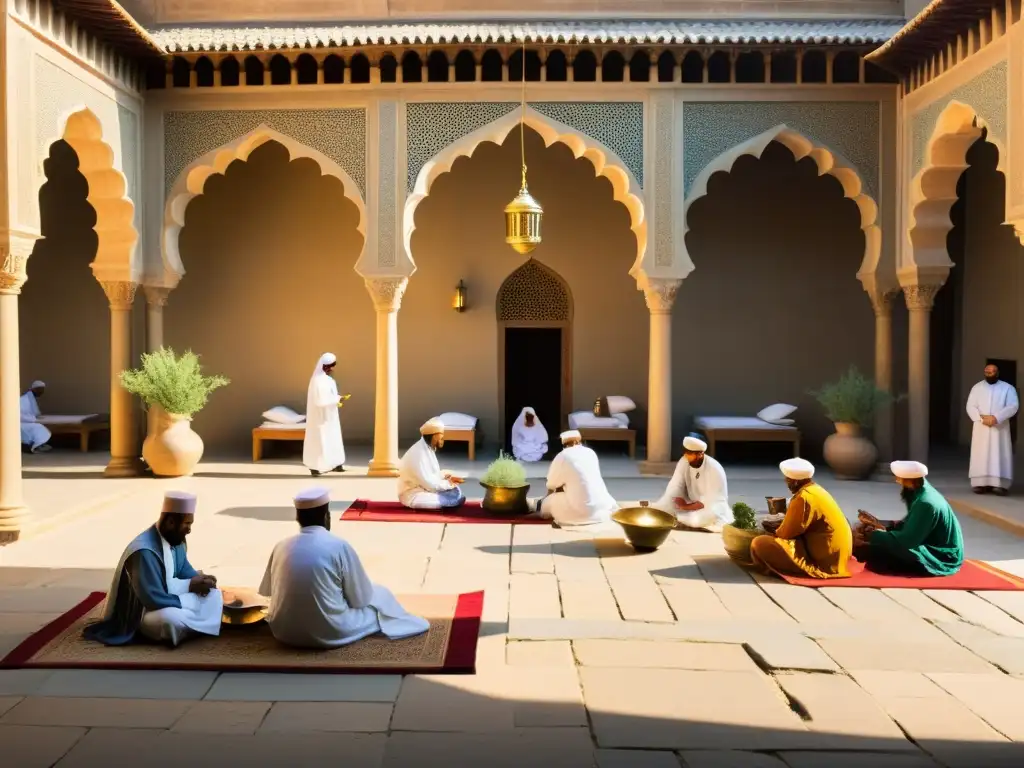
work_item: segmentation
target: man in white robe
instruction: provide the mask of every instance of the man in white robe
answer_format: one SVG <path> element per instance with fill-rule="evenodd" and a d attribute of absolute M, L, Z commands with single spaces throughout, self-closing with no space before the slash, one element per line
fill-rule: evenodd
<path fill-rule="evenodd" d="M 538 418 L 535 411 L 532 407 L 525 407 L 514 423 L 511 434 L 511 439 L 513 454 L 516 459 L 523 462 L 537 462 L 542 460 L 548 449 L 548 433 Z"/>
<path fill-rule="evenodd" d="M 37 422 L 42 415 L 37 400 L 44 395 L 46 386 L 44 382 L 36 380 L 26 392 L 20 397 L 20 428 L 22 445 L 28 445 L 32 453 L 48 452 L 52 447 L 49 443 L 51 432 L 42 424 Z"/>
<path fill-rule="evenodd" d="M 969 475 L 974 493 L 993 493 L 997 495 L 1006 495 L 1012 483 L 1013 473 L 1013 451 L 1011 439 L 1010 420 L 1018 411 L 1019 401 L 1015 388 L 1009 384 L 1000 380 L 998 367 L 990 364 L 984 368 L 984 379 L 973 387 L 967 400 L 966 411 L 973 423 Z"/>
<path fill-rule="evenodd" d="M 307 397 L 306 424 L 303 448 L 303 462 L 314 477 L 330 471 L 343 471 L 346 457 L 342 435 L 339 410 L 343 401 L 333 378 L 333 372 L 336 365 L 336 356 L 332 353 L 325 353 L 320 357 L 309 383 Z"/>
<path fill-rule="evenodd" d="M 676 515 L 680 523 L 689 528 L 720 533 L 723 525 L 733 522 L 733 514 L 728 503 L 728 489 L 725 471 L 720 463 L 712 457 L 706 455 L 707 443 L 694 436 L 687 436 L 683 443 L 683 454 L 663 495 L 653 506 Z"/>
<path fill-rule="evenodd" d="M 103 619 L 86 627 L 82 633 L 86 638 L 114 646 L 129 644 L 140 634 L 151 640 L 177 646 L 184 640 L 199 634 L 219 636 L 224 600 L 214 577 L 196 571 L 188 561 L 185 540 L 191 531 L 196 507 L 196 497 L 189 493 L 172 491 L 166 493 L 159 521 L 134 539 L 125 550 L 116 569 L 108 595 Z"/>
<path fill-rule="evenodd" d="M 581 433 L 575 429 L 560 434 L 563 449 L 552 461 L 547 478 L 548 495 L 538 501 L 534 515 L 544 519 L 550 519 L 560 527 L 601 525 L 609 522 L 611 514 L 620 507 L 609 492 L 601 474 L 598 456 L 592 449 L 583 445 Z"/>
<path fill-rule="evenodd" d="M 271 599 L 267 621 L 275 638 L 286 645 L 303 648 L 330 649 L 344 646 L 380 632 L 392 639 L 407 638 L 427 632 L 430 622 L 405 611 L 389 590 L 371 582 L 355 550 L 349 543 L 330 532 L 329 491 L 323 487 L 300 492 L 294 499 L 300 532 L 276 545 L 272 553 L 259 592 Z"/>
<path fill-rule="evenodd" d="M 414 509 L 444 509 L 461 507 L 466 501 L 460 486 L 463 480 L 449 472 L 441 470 L 436 454 L 437 450 L 444 445 L 444 425 L 439 418 L 432 418 L 420 427 L 421 438 L 405 454 L 400 461 L 398 483 L 398 497 L 402 505 Z"/>

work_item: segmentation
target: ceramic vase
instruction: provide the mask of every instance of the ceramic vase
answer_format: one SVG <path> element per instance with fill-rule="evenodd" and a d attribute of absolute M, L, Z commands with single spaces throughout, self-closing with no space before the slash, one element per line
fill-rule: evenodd
<path fill-rule="evenodd" d="M 824 458 L 838 480 L 865 480 L 873 473 L 879 453 L 873 443 L 861 434 L 860 425 L 849 423 L 835 423 L 836 432 L 828 437 L 824 443 Z"/>
<path fill-rule="evenodd" d="M 755 538 L 766 533 L 760 528 L 751 530 L 738 528 L 730 523 L 723 526 L 722 533 L 724 548 L 731 559 L 742 566 L 752 566 L 753 562 L 750 553 L 751 543 Z"/>
<path fill-rule="evenodd" d="M 204 445 L 200 436 L 191 429 L 191 417 L 174 414 L 169 414 L 158 406 L 152 406 L 149 432 L 143 444 L 142 455 L 154 475 L 162 477 L 177 477 L 191 475 L 203 455 Z"/>

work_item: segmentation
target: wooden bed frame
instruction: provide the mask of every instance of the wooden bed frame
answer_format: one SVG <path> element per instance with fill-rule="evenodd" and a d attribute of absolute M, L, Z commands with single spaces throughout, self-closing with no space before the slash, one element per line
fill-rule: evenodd
<path fill-rule="evenodd" d="M 262 441 L 303 441 L 305 437 L 305 424 L 292 428 L 281 428 L 257 427 L 252 430 L 252 462 L 259 462 L 262 457 Z"/>
<path fill-rule="evenodd" d="M 609 442 L 628 443 L 628 454 L 631 459 L 635 460 L 636 454 L 636 431 L 632 429 L 618 428 L 580 428 L 579 431 L 584 442 Z"/>
<path fill-rule="evenodd" d="M 779 442 L 792 444 L 794 457 L 800 457 L 801 434 L 798 428 L 764 430 L 744 428 L 712 428 L 700 427 L 699 429 L 706 435 L 708 443 L 708 455 L 715 456 L 717 442 Z"/>
<path fill-rule="evenodd" d="M 88 452 L 91 435 L 98 432 L 109 432 L 110 428 L 109 420 L 105 418 L 100 420 L 86 421 L 78 423 L 63 423 L 51 424 L 46 422 L 45 417 L 38 422 L 46 427 L 53 435 L 79 435 L 80 452 Z"/>
<path fill-rule="evenodd" d="M 465 442 L 468 446 L 468 459 L 475 462 L 476 434 L 476 429 L 459 429 L 445 428 L 444 435 L 445 442 Z"/>

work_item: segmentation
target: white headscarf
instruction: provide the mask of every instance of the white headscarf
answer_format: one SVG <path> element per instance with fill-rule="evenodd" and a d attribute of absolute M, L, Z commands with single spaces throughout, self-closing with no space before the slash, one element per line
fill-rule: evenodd
<path fill-rule="evenodd" d="M 312 397 L 317 379 L 319 375 L 326 375 L 323 370 L 324 366 L 336 363 L 336 356 L 332 353 L 327 352 L 321 355 L 309 383 L 307 391 L 307 403 L 313 402 Z"/>
<path fill-rule="evenodd" d="M 535 411 L 532 407 L 525 407 L 517 418 L 513 425 L 511 435 L 513 443 L 522 442 L 527 442 L 536 444 L 548 442 L 548 434 L 545 428 L 540 421 Z M 534 418 L 534 425 L 532 428 L 525 425 L 525 418 L 527 413 L 533 414 Z"/>

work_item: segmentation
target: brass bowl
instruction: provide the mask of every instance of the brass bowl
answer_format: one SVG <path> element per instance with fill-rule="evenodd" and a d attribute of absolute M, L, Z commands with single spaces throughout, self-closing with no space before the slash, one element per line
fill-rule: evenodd
<path fill-rule="evenodd" d="M 612 514 L 611 519 L 621 526 L 628 542 L 638 551 L 654 551 L 664 543 L 672 530 L 676 529 L 677 519 L 675 515 L 648 506 L 646 502 L 641 502 L 639 506 L 620 510 Z"/>
<path fill-rule="evenodd" d="M 222 625 L 250 625 L 263 621 L 269 613 L 268 599 L 251 590 L 227 588 L 223 590 L 224 604 L 222 611 Z"/>
<path fill-rule="evenodd" d="M 491 514 L 505 516 L 521 516 L 530 513 L 527 496 L 530 488 L 529 484 L 517 487 L 506 487 L 492 486 L 481 482 L 480 484 L 485 490 L 485 495 L 481 505 L 484 510 Z"/>

